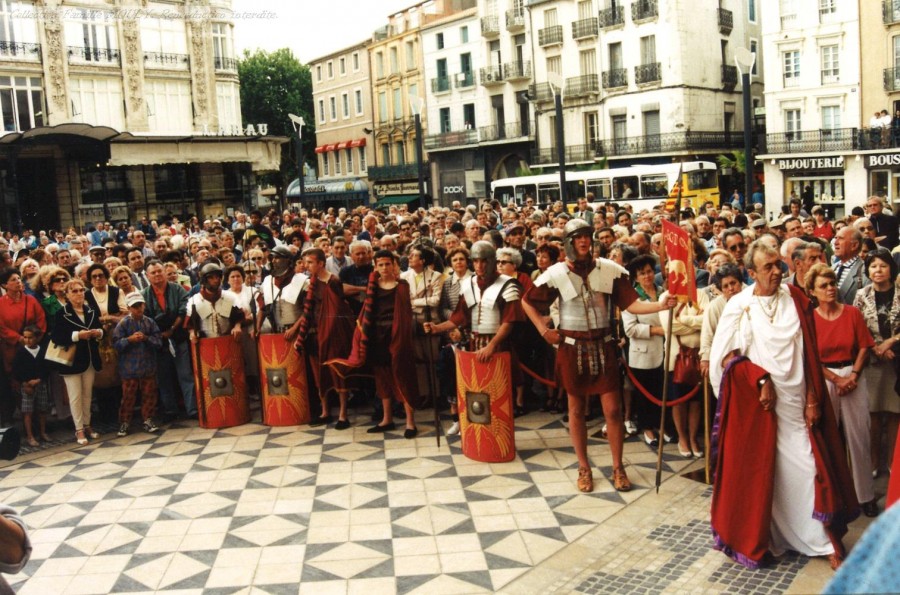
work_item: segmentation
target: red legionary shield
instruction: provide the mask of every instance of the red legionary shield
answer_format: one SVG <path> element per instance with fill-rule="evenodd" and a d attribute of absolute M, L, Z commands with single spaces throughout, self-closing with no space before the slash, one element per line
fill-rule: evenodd
<path fill-rule="evenodd" d="M 476 461 L 494 463 L 511 461 L 515 458 L 514 421 L 512 401 L 511 362 L 509 353 L 495 354 L 488 363 L 480 363 L 473 352 L 456 351 L 457 394 L 462 450 L 465 456 Z"/>
<path fill-rule="evenodd" d="M 251 418 L 241 344 L 230 335 L 221 337 L 200 339 L 198 345 L 194 345 L 193 364 L 198 396 L 199 425 L 204 428 L 225 428 L 244 424 L 249 422 Z"/>
<path fill-rule="evenodd" d="M 291 344 L 286 341 L 282 334 L 261 334 L 258 338 L 258 347 L 262 408 L 262 420 L 265 425 L 274 426 L 291 426 L 307 424 L 310 420 L 308 389 L 304 361 Z"/>

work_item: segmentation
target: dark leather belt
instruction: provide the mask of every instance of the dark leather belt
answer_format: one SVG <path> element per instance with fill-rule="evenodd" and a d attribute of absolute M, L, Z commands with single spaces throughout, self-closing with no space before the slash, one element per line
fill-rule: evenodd
<path fill-rule="evenodd" d="M 839 368 L 844 367 L 851 366 L 856 362 L 853 360 L 846 360 L 848 361 L 830 362 L 823 362 L 823 366 L 830 368 Z"/>

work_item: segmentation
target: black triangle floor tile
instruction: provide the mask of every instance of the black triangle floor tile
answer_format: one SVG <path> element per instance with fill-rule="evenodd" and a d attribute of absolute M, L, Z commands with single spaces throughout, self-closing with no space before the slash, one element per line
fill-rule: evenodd
<path fill-rule="evenodd" d="M 404 595 L 413 591 L 432 580 L 439 577 L 441 575 L 425 574 L 421 575 L 402 576 L 397 577 L 397 595 Z"/>
<path fill-rule="evenodd" d="M 378 552 L 385 554 L 389 556 L 393 556 L 393 542 L 390 538 L 386 540 L 365 540 L 356 542 L 358 544 Z"/>
<path fill-rule="evenodd" d="M 353 579 L 362 579 L 381 578 L 394 577 L 395 573 L 394 563 L 393 559 L 388 559 L 354 576 Z"/>
<path fill-rule="evenodd" d="M 474 523 L 471 519 L 467 519 L 441 532 L 440 535 L 451 535 L 472 534 L 477 533 Z"/>
<path fill-rule="evenodd" d="M 201 589 L 204 587 L 208 580 L 211 569 L 207 569 L 173 584 L 166 587 L 166 590 L 178 590 Z"/>
<path fill-rule="evenodd" d="M 448 576 L 473 584 L 493 592 L 492 580 L 488 571 L 470 571 L 472 572 L 458 573 L 448 573 Z"/>
<path fill-rule="evenodd" d="M 493 531 L 491 532 L 485 532 L 477 534 L 481 544 L 482 550 L 486 550 L 495 544 L 501 541 L 517 531 Z"/>
<path fill-rule="evenodd" d="M 124 570 L 126 571 L 171 554 L 168 552 L 158 552 L 160 553 L 138 554 L 133 554 L 129 560 Z"/>
<path fill-rule="evenodd" d="M 308 564 L 304 564 L 300 582 L 317 582 L 337 580 L 344 580 L 342 577 L 332 574 Z"/>
<path fill-rule="evenodd" d="M 519 568 L 530 568 L 530 565 L 487 552 L 484 553 L 489 569 L 492 570 L 510 569 Z"/>
<path fill-rule="evenodd" d="M 549 527 L 547 528 L 538 528 L 525 530 L 526 532 L 538 535 L 559 541 L 567 545 L 568 542 L 561 529 L 557 527 Z"/>
<path fill-rule="evenodd" d="M 151 587 L 140 582 L 130 577 L 123 573 L 119 577 L 110 591 L 114 593 L 145 592 L 152 591 Z"/>

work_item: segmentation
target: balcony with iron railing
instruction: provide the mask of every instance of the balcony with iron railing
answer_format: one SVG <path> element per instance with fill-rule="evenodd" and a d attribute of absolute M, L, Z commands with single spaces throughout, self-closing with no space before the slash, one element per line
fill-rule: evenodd
<path fill-rule="evenodd" d="M 738 70 L 736 66 L 732 65 L 723 64 L 721 68 L 722 83 L 724 87 L 732 89 L 736 86 L 738 79 Z"/>
<path fill-rule="evenodd" d="M 530 79 L 532 75 L 530 61 L 515 61 L 503 64 L 504 78 L 511 81 L 513 80 Z"/>
<path fill-rule="evenodd" d="M 876 135 L 869 136 L 869 130 L 861 130 L 857 128 L 843 128 L 839 129 L 826 129 L 767 134 L 758 138 L 758 154 L 808 153 L 813 152 L 855 150 L 877 149 L 882 138 L 881 130 L 877 129 Z"/>
<path fill-rule="evenodd" d="M 187 67 L 190 57 L 186 54 L 181 54 L 157 52 L 144 52 L 143 58 L 144 58 L 145 67 L 154 68 L 182 68 Z"/>
<path fill-rule="evenodd" d="M 457 73 L 455 83 L 456 88 L 465 88 L 474 86 L 475 80 L 474 72 L 470 71 Z"/>
<path fill-rule="evenodd" d="M 624 25 L 624 9 L 620 6 L 613 6 L 613 7 L 605 9 L 599 11 L 599 19 L 600 27 L 605 29 Z"/>
<path fill-rule="evenodd" d="M 597 157 L 614 157 L 638 155 L 653 153 L 675 153 L 689 151 L 717 152 L 743 147 L 743 135 L 739 132 L 707 131 L 686 131 L 651 135 L 614 138 L 595 141 L 594 146 Z"/>
<path fill-rule="evenodd" d="M 727 35 L 733 30 L 733 14 L 730 10 L 719 8 L 718 11 L 718 24 L 720 33 Z"/>
<path fill-rule="evenodd" d="M 432 92 L 436 94 L 449 92 L 451 89 L 450 78 L 447 76 L 439 76 L 431 79 L 431 84 Z"/>
<path fill-rule="evenodd" d="M 885 25 L 889 25 L 900 22 L 900 0 L 884 0 L 882 6 L 883 18 L 883 22 Z"/>
<path fill-rule="evenodd" d="M 524 9 L 519 8 L 506 11 L 506 27 L 509 32 L 518 32 L 524 30 L 525 26 L 525 18 Z"/>
<path fill-rule="evenodd" d="M 214 65 L 216 70 L 228 71 L 233 72 L 237 72 L 238 68 L 237 67 L 238 62 L 237 59 L 225 57 L 214 57 Z"/>
<path fill-rule="evenodd" d="M 628 70 L 624 68 L 619 68 L 602 72 L 602 85 L 604 89 L 610 89 L 627 87 L 628 83 Z"/>
<path fill-rule="evenodd" d="M 488 67 L 482 67 L 480 70 L 480 85 L 485 86 L 500 84 L 504 83 L 503 70 L 501 64 Z"/>
<path fill-rule="evenodd" d="M 657 0 L 637 0 L 631 5 L 632 19 L 635 23 L 656 19 L 658 16 L 658 7 Z"/>
<path fill-rule="evenodd" d="M 884 90 L 890 92 L 900 91 L 900 68 L 886 68 L 883 72 Z"/>
<path fill-rule="evenodd" d="M 533 123 L 528 121 L 524 122 L 508 122 L 501 125 L 493 125 L 481 127 L 478 130 L 480 142 L 489 142 L 505 140 L 519 140 L 523 138 L 532 138 L 534 129 Z"/>
<path fill-rule="evenodd" d="M 552 45 L 563 44 L 563 27 L 559 25 L 547 27 L 539 30 L 539 45 L 543 47 Z"/>
<path fill-rule="evenodd" d="M 417 178 L 418 174 L 418 167 L 416 163 L 411 164 L 380 166 L 369 166 L 367 169 L 367 175 L 370 181 L 392 181 Z"/>
<path fill-rule="evenodd" d="M 546 82 L 541 83 L 537 83 L 530 85 L 528 94 L 531 101 L 540 102 L 554 101 L 554 93 L 550 84 Z"/>
<path fill-rule="evenodd" d="M 657 83 L 661 81 L 661 63 L 657 62 L 653 63 L 645 64 L 635 66 L 635 80 L 638 85 Z"/>
<path fill-rule="evenodd" d="M 5 41 L 0 41 L 0 59 L 35 60 L 40 60 L 41 56 L 41 48 L 40 44 L 34 43 L 25 43 Z"/>
<path fill-rule="evenodd" d="M 595 17 L 588 18 L 579 20 L 572 23 L 572 37 L 577 40 L 597 37 L 599 33 L 599 20 Z"/>
<path fill-rule="evenodd" d="M 70 62 L 76 62 L 98 64 L 120 64 L 120 52 L 116 49 L 112 49 L 72 46 L 68 46 L 68 54 Z"/>
<path fill-rule="evenodd" d="M 582 97 L 594 94 L 598 94 L 600 89 L 599 84 L 599 78 L 597 74 L 590 74 L 573 77 L 570 77 L 565 80 L 565 86 L 564 97 Z"/>
<path fill-rule="evenodd" d="M 564 147 L 565 163 L 574 163 L 594 161 L 596 156 L 596 152 L 593 146 L 589 144 L 583 144 L 579 145 L 571 145 Z M 544 149 L 536 149 L 531 151 L 531 165 L 541 165 L 556 164 L 558 161 L 558 152 L 556 147 Z"/>
<path fill-rule="evenodd" d="M 456 131 L 450 131 L 439 134 L 424 136 L 424 149 L 429 150 L 477 144 L 478 140 L 478 130 L 472 128 Z"/>
<path fill-rule="evenodd" d="M 498 16 L 495 15 L 491 16 L 486 16 L 481 18 L 481 32 L 483 37 L 495 37 L 499 35 L 500 31 L 500 20 Z"/>

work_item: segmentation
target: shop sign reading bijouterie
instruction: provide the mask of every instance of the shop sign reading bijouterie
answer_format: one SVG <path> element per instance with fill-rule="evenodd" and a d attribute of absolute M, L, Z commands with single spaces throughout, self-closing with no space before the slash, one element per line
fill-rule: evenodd
<path fill-rule="evenodd" d="M 837 156 L 835 157 L 803 158 L 785 159 L 778 159 L 778 166 L 780 170 L 806 170 L 829 169 L 843 169 L 844 165 L 844 156 Z"/>

